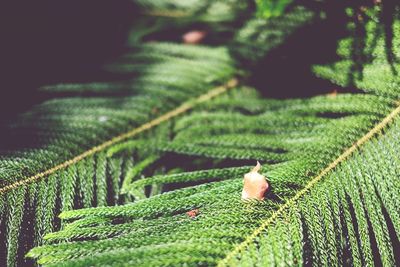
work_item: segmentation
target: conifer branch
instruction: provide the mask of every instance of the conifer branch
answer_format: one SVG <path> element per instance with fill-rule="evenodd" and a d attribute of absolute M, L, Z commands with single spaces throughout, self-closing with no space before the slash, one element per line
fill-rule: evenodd
<path fill-rule="evenodd" d="M 223 85 L 214 88 L 195 99 L 183 104 L 177 108 L 161 116 L 127 132 L 117 136 L 109 140 L 82 153 L 77 156 L 49 169 L 1 188 L 0 189 L 0 195 L 12 190 L 39 180 L 45 177 L 79 162 L 84 159 L 108 148 L 113 145 L 133 137 L 162 123 L 186 112 L 195 106 L 211 99 L 235 87 L 238 83 L 238 79 L 234 78 Z"/>
<path fill-rule="evenodd" d="M 228 266 L 231 259 L 245 249 L 264 231 L 279 218 L 280 215 L 295 205 L 297 201 L 309 192 L 312 187 L 313 187 L 331 171 L 353 154 L 357 150 L 367 142 L 380 133 L 394 120 L 394 118 L 400 114 L 400 104 L 395 109 L 365 135 L 355 142 L 352 146 L 347 149 L 316 176 L 308 182 L 306 186 L 291 198 L 269 217 L 257 228 L 250 235 L 245 238 L 245 240 L 233 248 L 218 264 L 219 267 Z"/>

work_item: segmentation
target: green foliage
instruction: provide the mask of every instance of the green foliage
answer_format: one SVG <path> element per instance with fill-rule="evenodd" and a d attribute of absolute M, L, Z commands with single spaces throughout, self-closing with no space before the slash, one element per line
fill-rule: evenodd
<path fill-rule="evenodd" d="M 166 144 L 161 143 L 160 148 L 175 153 L 213 158 L 223 158 L 260 160 L 264 165 L 263 171 L 272 187 L 265 201 L 245 203 L 240 200 L 243 174 L 250 170 L 250 166 L 211 169 L 142 178 L 133 182 L 127 187 L 133 195 L 147 186 L 155 184 L 165 186 L 179 182 L 183 187 L 117 207 L 106 207 L 76 210 L 61 213 L 60 218 L 69 222 L 69 228 L 46 235 L 47 245 L 33 249 L 28 255 L 37 258 L 40 264 L 52 266 L 105 266 L 136 265 L 140 266 L 209 265 L 217 264 L 238 244 L 265 220 L 305 187 L 307 183 L 354 142 L 360 138 L 393 109 L 394 103 L 391 99 L 371 94 L 324 96 L 309 99 L 279 100 L 262 100 L 249 89 L 241 89 L 197 108 L 197 111 L 177 121 L 174 130 L 174 139 Z M 229 262 L 229 266 L 261 264 L 279 262 L 289 265 L 301 262 L 305 252 L 317 265 L 327 263 L 335 256 L 335 262 L 346 261 L 357 265 L 357 258 L 351 258 L 343 251 L 347 243 L 336 243 L 347 238 L 344 228 L 332 228 L 340 217 L 336 217 L 338 205 L 333 211 L 328 205 L 335 195 L 333 189 L 329 195 L 321 194 L 339 183 L 338 179 L 352 180 L 337 170 L 325 179 L 321 187 L 312 191 L 311 196 L 318 194 L 315 200 L 308 197 L 282 216 L 290 216 L 289 226 L 283 218 L 281 227 L 266 237 L 257 237 L 258 246 L 251 244 L 240 256 L 240 262 Z M 393 259 L 393 244 L 388 239 L 387 230 L 377 230 L 373 234 L 379 238 L 389 264 Z M 378 217 L 371 201 L 368 218 L 379 226 Z M 352 167 L 354 173 L 363 164 L 344 163 L 340 168 Z M 198 208 L 199 214 L 192 218 L 185 213 Z M 376 154 L 374 164 L 383 163 L 386 159 Z M 396 213 L 391 212 L 388 218 L 397 223 Z M 363 244 L 370 251 L 376 249 L 369 243 Z M 394 132 L 399 127 L 397 122 L 389 131 Z M 357 224 L 355 220 L 344 217 L 348 223 Z M 364 223 L 367 215 L 359 219 Z M 376 173 L 370 173 L 371 180 Z M 397 179 L 393 173 L 390 179 Z M 304 227 L 311 232 L 304 233 Z M 326 236 L 327 242 L 320 242 Z M 246 95 L 246 101 L 240 102 Z M 254 112 L 254 106 L 260 107 Z M 350 200 L 358 204 L 355 198 Z M 352 232 L 353 236 L 360 235 Z"/>
<path fill-rule="evenodd" d="M 399 75 L 396 74 L 399 70 L 400 46 L 400 21 L 396 19 L 393 23 L 392 29 L 394 37 L 390 47 L 388 47 L 383 27 L 377 19 L 373 20 L 371 19 L 364 25 L 366 33 L 365 46 L 356 56 L 354 53 L 354 45 L 356 45 L 360 37 L 350 37 L 340 41 L 337 53 L 343 58 L 339 61 L 328 65 L 319 65 L 314 67 L 314 72 L 320 77 L 328 79 L 337 84 L 344 87 L 349 86 L 354 86 L 369 92 L 378 90 L 383 94 L 389 94 L 396 91 L 400 84 Z M 388 54 L 393 54 L 393 61 L 388 59 Z M 398 95 L 394 94 L 390 97 L 395 97 Z M 350 27 L 356 27 L 353 23 Z M 388 86 L 391 90 L 387 90 Z"/>
<path fill-rule="evenodd" d="M 272 101 L 273 105 L 269 106 L 269 100 L 265 101 L 263 106 L 264 112 L 260 114 L 244 115 L 240 112 L 202 112 L 194 114 L 177 123 L 177 133 L 174 140 L 166 145 L 164 149 L 192 155 L 208 156 L 217 158 L 250 159 L 266 160 L 270 162 L 279 162 L 299 158 L 299 149 L 303 150 L 307 145 L 316 147 L 308 148 L 310 152 L 317 150 L 326 143 L 340 142 L 342 133 L 347 139 L 346 126 L 353 127 L 352 131 L 358 126 L 361 131 L 364 120 L 375 118 L 387 114 L 392 106 L 391 102 L 380 97 L 360 95 L 339 95 L 335 97 L 317 97 L 307 100 Z M 329 118 L 330 112 L 344 118 L 333 120 Z M 335 131 L 339 126 L 342 131 L 339 133 Z M 216 100 L 216 106 L 224 99 Z M 242 106 L 242 110 L 246 110 L 247 106 Z M 252 107 L 252 103 L 245 103 Z"/>
<path fill-rule="evenodd" d="M 235 58 L 239 58 L 241 61 L 254 63 L 260 60 L 271 50 L 276 48 L 280 45 L 292 34 L 297 30 L 305 25 L 311 23 L 314 15 L 312 11 L 307 9 L 302 6 L 295 6 L 288 12 L 279 17 L 273 18 L 266 20 L 262 18 L 255 17 L 246 21 L 245 25 L 236 33 L 234 40 L 231 46 Z"/>
<path fill-rule="evenodd" d="M 393 188 L 398 188 L 399 184 L 398 180 L 400 168 L 399 161 L 397 156 L 400 151 L 399 133 L 400 129 L 400 120 L 396 119 L 392 126 L 384 135 L 372 140 L 361 149 L 351 158 L 330 174 L 301 201 L 293 206 L 258 236 L 247 250 L 237 255 L 228 265 L 233 266 L 271 266 L 278 262 L 288 266 L 297 265 L 306 262 L 311 265 L 320 266 L 334 265 L 341 266 L 350 264 L 354 266 L 395 266 L 395 254 L 398 250 L 398 237 L 400 222 L 398 203 L 399 193 Z"/>
<path fill-rule="evenodd" d="M 257 6 L 257 12 L 259 16 L 263 18 L 268 19 L 272 17 L 277 17 L 283 14 L 286 8 L 292 1 L 293 0 L 256 0 Z"/>
<path fill-rule="evenodd" d="M 172 35 L 176 32 L 189 30 L 194 24 L 195 30 L 209 30 L 207 34 L 220 42 L 224 40 L 218 36 L 235 33 L 237 20 L 244 16 L 249 16 L 249 11 L 250 1 L 226 0 L 181 1 L 177 0 L 159 1 L 133 0 L 138 5 L 140 12 L 147 15 L 137 18 L 130 31 L 128 42 L 129 45 L 134 45 L 140 43 L 146 39 L 150 39 L 157 34 L 167 31 L 171 31 Z"/>
<path fill-rule="evenodd" d="M 398 235 L 400 222 L 396 191 L 400 167 L 396 156 L 400 149 L 398 138 L 400 123 L 398 118 L 389 125 L 384 119 L 399 103 L 397 61 L 387 59 L 387 39 L 374 35 L 380 27 L 372 10 L 366 27 L 365 52 L 371 58 L 364 58 L 361 76 L 351 78 L 360 62 L 355 45 L 361 39 L 348 38 L 340 41 L 338 53 L 344 59 L 330 66 L 316 66 L 314 70 L 321 77 L 327 78 L 345 87 L 352 82 L 363 92 L 350 94 L 324 95 L 303 99 L 264 99 L 251 87 L 239 86 L 223 96 L 201 104 L 177 119 L 171 119 L 132 138 L 114 138 L 128 131 L 183 105 L 238 75 L 244 84 L 248 81 L 241 75 L 275 49 L 286 42 L 299 29 L 314 22 L 315 11 L 288 1 L 257 1 L 266 19 L 255 18 L 247 1 L 157 1 L 135 0 L 144 15 L 136 19 L 128 41 L 129 51 L 105 67 L 107 71 L 123 74 L 126 79 L 117 81 L 51 85 L 43 87 L 42 91 L 52 97 L 23 114 L 5 130 L 20 143 L 3 145 L 0 150 L 0 265 L 11 266 L 37 264 L 50 266 L 211 266 L 216 264 L 233 266 L 306 265 L 374 265 L 392 266 L 398 263 L 395 253 L 399 246 Z M 257 160 L 263 164 L 262 171 L 271 186 L 265 200 L 244 202 L 240 198 L 243 176 Z M 184 32 L 199 24 L 207 30 L 213 47 L 153 41 L 157 34 L 170 30 Z M 368 137 L 366 144 L 324 176 L 319 183 L 312 184 L 313 179 L 383 119 L 385 127 L 380 136 Z M 399 37 L 396 30 L 393 40 L 394 57 L 398 57 Z M 41 173 L 55 166 L 61 166 L 48 173 Z"/>
<path fill-rule="evenodd" d="M 200 22 L 218 22 L 231 21 L 235 19 L 235 13 L 242 9 L 245 9 L 248 5 L 246 1 L 239 2 L 235 0 L 221 1 L 223 0 L 211 1 L 201 1 L 191 0 L 187 1 L 171 0 L 164 1 L 133 0 L 137 5 L 142 8 L 142 12 L 146 13 L 153 16 L 166 17 L 173 17 L 177 23 L 176 18 L 189 17 L 196 17 L 186 21 L 186 23 L 193 23 L 193 21 Z M 178 21 L 178 23 L 182 23 L 182 21 Z"/>
<path fill-rule="evenodd" d="M 9 128 L 9 133 L 26 142 L 1 150 L 0 170 L 1 184 L 8 191 L 2 192 L 1 221 L 1 238 L 6 257 L 1 257 L 0 265 L 26 264 L 24 256 L 26 249 L 42 243 L 43 236 L 55 229 L 60 229 L 62 223 L 54 216 L 65 210 L 88 207 L 121 204 L 130 198 L 120 195 L 123 178 L 133 174 L 128 172 L 133 166 L 151 156 L 151 151 L 140 146 L 130 150 L 131 154 L 114 154 L 118 146 L 107 151 L 90 155 L 42 179 L 39 177 L 27 182 L 27 178 L 72 158 L 94 146 L 144 123 L 207 91 L 214 86 L 222 83 L 232 76 L 234 72 L 232 61 L 224 48 L 193 47 L 175 44 L 160 43 L 137 46 L 128 54 L 108 67 L 111 70 L 130 74 L 132 79 L 121 82 L 115 82 L 79 84 L 62 84 L 44 87 L 43 90 L 56 96 L 60 93 L 70 93 L 72 97 L 51 99 L 33 108 L 30 112 L 23 114 Z M 155 141 L 165 139 L 169 130 L 162 127 L 138 137 L 151 138 Z M 26 247 L 20 247 L 23 243 L 27 243 Z M 25 232 L 25 225 L 30 225 Z M 21 248 L 24 252 L 17 253 Z M 35 240 L 32 245 L 33 236 Z"/>
<path fill-rule="evenodd" d="M 179 183 L 181 184 L 191 182 L 209 182 L 217 180 L 223 180 L 228 179 L 234 176 L 237 176 L 248 170 L 251 167 L 247 166 L 245 167 L 240 167 L 217 169 L 207 170 L 203 170 L 191 172 L 178 173 L 174 174 L 166 175 L 161 175 L 145 178 L 147 179 L 140 179 L 129 184 L 127 183 L 126 189 L 125 189 L 127 193 L 134 195 L 137 200 L 136 193 L 137 191 L 142 192 L 145 186 L 154 185 L 164 185 L 174 183 Z M 136 171 L 136 168 L 131 170 Z"/>

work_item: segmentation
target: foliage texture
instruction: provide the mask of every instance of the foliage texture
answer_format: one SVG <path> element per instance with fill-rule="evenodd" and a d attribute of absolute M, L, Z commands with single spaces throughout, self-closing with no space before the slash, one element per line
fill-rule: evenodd
<path fill-rule="evenodd" d="M 377 139 L 351 159 L 326 177 L 325 182 L 297 204 L 292 205 L 276 219 L 267 231 L 262 231 L 242 253 L 225 258 L 239 244 L 256 229 L 305 188 L 316 175 L 379 122 L 396 106 L 389 98 L 370 94 L 325 96 L 304 100 L 260 100 L 254 92 L 243 89 L 209 103 L 190 115 L 179 120 L 175 125 L 175 137 L 171 142 L 159 144 L 160 150 L 193 156 L 200 156 L 214 159 L 259 160 L 267 164 L 263 172 L 268 178 L 272 188 L 265 201 L 245 203 L 239 201 L 243 175 L 250 167 L 230 167 L 154 176 L 132 182 L 126 191 L 134 196 L 150 185 L 167 185 L 173 183 L 187 183 L 187 186 L 117 207 L 105 207 L 62 212 L 60 217 L 70 223 L 64 230 L 46 235 L 47 245 L 32 250 L 28 255 L 40 258 L 39 263 L 57 266 L 118 265 L 215 265 L 259 264 L 279 262 L 289 264 L 311 261 L 316 265 L 329 263 L 332 257 L 337 262 L 349 262 L 355 265 L 364 262 L 373 263 L 372 251 L 376 249 L 367 237 L 374 236 L 387 266 L 394 262 L 396 239 L 390 227 L 397 224 L 398 214 L 388 200 L 396 194 L 388 187 L 388 196 L 382 191 L 375 191 L 372 181 L 364 180 L 364 171 L 372 179 L 382 172 L 389 173 L 398 167 L 378 165 L 386 160 L 377 154 L 371 159 L 371 150 L 381 143 L 397 147 L 388 134 L 388 141 Z M 359 161 L 376 161 L 361 171 Z M 376 210 L 367 204 L 376 205 L 381 202 L 387 212 Z M 199 213 L 194 219 L 185 213 L 198 208 Z M 397 176 L 394 172 L 386 182 L 390 184 L 395 182 Z M 351 173 L 358 173 L 360 181 L 349 179 Z M 389 129 L 394 135 L 398 123 Z M 359 194 L 352 187 L 359 183 Z M 363 238 L 362 243 L 357 244 L 357 238 Z M 201 185 L 192 186 L 193 181 Z"/>
<path fill-rule="evenodd" d="M 392 57 L 387 56 L 387 38 L 375 31 L 379 26 L 376 9 L 367 14 L 365 48 L 370 56 L 359 69 L 354 47 L 358 40 L 351 36 L 340 41 L 338 54 L 344 59 L 336 63 L 314 66 L 315 73 L 342 86 L 356 86 L 354 93 L 335 93 L 308 98 L 279 100 L 262 98 L 257 90 L 246 84 L 248 64 L 253 66 L 266 55 L 285 42 L 294 32 L 313 22 L 318 13 L 289 1 L 277 1 L 279 10 L 271 9 L 267 20 L 249 16 L 250 4 L 232 5 L 237 1 L 137 1 L 144 15 L 136 21 L 128 40 L 129 52 L 105 67 L 108 71 L 124 75 L 125 79 L 117 81 L 50 85 L 41 89 L 55 98 L 37 105 L 5 129 L 17 142 L 0 146 L 0 265 L 13 266 L 35 264 L 50 266 L 263 266 L 321 265 L 388 266 L 398 265 L 400 211 L 398 207 L 400 162 L 398 158 L 400 121 L 398 78 L 399 37 L 395 34 L 391 45 Z M 179 44 L 160 40 L 148 42 L 170 28 L 184 30 L 187 26 L 200 24 L 209 29 L 212 41 L 209 46 Z M 271 186 L 264 201 L 241 201 L 242 177 L 259 160 L 263 165 L 262 171 Z M 218 35 L 232 35 L 222 43 Z M 237 19 L 243 24 L 239 30 L 234 30 Z M 394 19 L 394 29 L 398 29 L 398 21 Z"/>

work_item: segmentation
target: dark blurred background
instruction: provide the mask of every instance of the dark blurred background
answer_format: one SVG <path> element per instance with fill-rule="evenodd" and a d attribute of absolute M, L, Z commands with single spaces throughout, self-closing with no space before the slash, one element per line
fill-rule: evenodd
<path fill-rule="evenodd" d="M 125 52 L 129 31 L 139 15 L 138 8 L 129 0 L 72 0 L 68 1 L 62 0 L 8 0 L 0 6 L 0 126 L 15 119 L 15 115 L 28 109 L 33 105 L 49 97 L 37 90 L 40 86 L 57 83 L 103 81 L 110 81 L 119 78 L 102 70 L 102 66 Z M 319 79 L 312 73 L 311 68 L 314 64 L 324 64 L 338 60 L 336 53 L 337 41 L 347 35 L 346 25 L 349 19 L 343 10 L 350 4 L 346 1 L 300 1 L 318 14 L 319 10 L 325 10 L 326 19 L 320 20 L 301 29 L 294 34 L 282 45 L 270 51 L 267 56 L 250 69 L 252 75 L 247 82 L 259 89 L 264 96 L 280 98 L 295 97 L 307 97 L 318 94 L 323 94 L 338 90 L 344 92 L 353 90 L 353 88 L 339 88 L 326 80 Z M 149 36 L 147 40 L 164 40 L 180 42 L 183 33 L 193 30 L 204 30 L 210 32 L 214 30 L 208 25 L 189 24 L 186 28 L 176 29 L 163 24 L 163 30 Z M 232 37 L 219 34 L 212 39 L 209 34 L 202 43 L 216 45 Z M 358 0 L 351 3 L 356 7 L 365 2 Z M 239 29 L 244 21 L 238 21 L 234 28 Z M 252 16 L 255 8 L 250 8 L 251 13 L 246 16 Z"/>
<path fill-rule="evenodd" d="M 43 85 L 62 82 L 69 82 L 110 80 L 110 74 L 102 71 L 101 66 L 124 51 L 128 32 L 137 8 L 128 0 L 113 1 L 107 0 L 72 0 L 68 1 L 56 0 L 39 0 L 35 1 L 23 0 L 8 0 L 0 5 L 0 124 L 13 119 L 16 114 L 27 109 L 46 96 L 38 92 L 37 88 Z"/>

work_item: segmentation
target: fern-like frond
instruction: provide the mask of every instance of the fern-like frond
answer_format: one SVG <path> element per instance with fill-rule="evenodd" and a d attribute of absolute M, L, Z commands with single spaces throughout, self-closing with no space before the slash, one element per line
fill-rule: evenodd
<path fill-rule="evenodd" d="M 244 89 L 201 106 L 192 114 L 181 119 L 176 123 L 174 138 L 171 142 L 159 144 L 161 150 L 190 156 L 195 155 L 214 159 L 221 158 L 256 160 L 267 163 L 262 171 L 267 178 L 272 188 L 265 201 L 244 203 L 240 199 L 243 174 L 247 172 L 243 167 L 222 168 L 157 176 L 137 180 L 127 186 L 128 192 L 134 195 L 144 190 L 146 186 L 155 184 L 165 186 L 179 181 L 183 187 L 118 207 L 103 207 L 63 212 L 60 217 L 72 226 L 46 236 L 47 245 L 33 249 L 28 255 L 37 258 L 39 263 L 52 266 L 123 265 L 206 265 L 227 264 L 231 266 L 245 264 L 258 255 L 255 249 L 272 250 L 274 255 L 260 253 L 263 260 L 282 260 L 282 262 L 300 264 L 303 260 L 303 250 L 321 251 L 309 239 L 319 240 L 319 235 L 303 234 L 298 213 L 289 227 L 295 228 L 293 237 L 287 235 L 287 229 L 280 229 L 271 239 L 261 244 L 258 240 L 265 229 L 257 230 L 272 218 L 277 219 L 292 213 L 288 203 L 297 204 L 292 199 L 304 194 L 310 189 L 314 177 L 323 177 L 324 170 L 340 163 L 340 158 L 344 159 L 359 146 L 373 137 L 376 130 L 366 134 L 376 123 L 385 128 L 399 110 L 384 119 L 396 106 L 396 102 L 388 98 L 371 94 L 324 96 L 303 100 L 259 100 L 255 94 Z M 317 212 L 307 217 L 308 223 L 317 222 L 321 215 Z M 248 103 L 250 110 L 252 101 L 261 108 L 254 113 L 246 113 Z M 310 202 L 298 201 L 306 211 Z M 327 253 L 331 253 L 333 243 L 326 243 Z M 90 222 L 87 227 L 72 227 L 86 222 Z M 329 229 L 332 236 L 341 229 Z M 195 210 L 197 215 L 190 216 L 186 213 Z M 239 263 L 240 253 L 247 253 Z M 292 247 L 285 247 L 284 240 L 290 243 Z M 240 105 L 243 95 L 247 99 Z M 281 240 L 277 237 L 285 231 Z M 330 262 L 325 258 L 320 263 Z M 288 252 L 294 255 L 286 258 Z M 203 109 L 213 110 L 206 113 Z M 329 227 L 328 222 L 322 225 Z M 390 242 L 384 246 L 392 246 Z M 317 257 L 325 257 L 323 253 Z"/>
<path fill-rule="evenodd" d="M 149 148 L 142 152 L 137 152 L 136 156 L 124 153 L 116 155 L 106 151 L 121 141 L 136 135 L 140 138 L 144 136 L 158 141 L 169 137 L 168 130 L 164 127 L 143 134 L 141 133 L 189 109 L 198 102 L 189 101 L 231 78 L 235 71 L 227 51 L 221 48 L 192 47 L 183 45 L 165 44 L 160 43 L 136 47 L 131 53 L 112 65 L 111 69 L 131 74 L 132 79 L 120 82 L 77 84 L 63 84 L 42 88 L 46 91 L 56 95 L 60 92 L 72 94 L 71 97 L 48 100 L 22 115 L 7 130 L 14 140 L 21 140 L 16 144 L 7 144 L 2 147 L 0 165 L 1 189 L 2 203 L 0 228 L 3 254 L 0 264 L 5 265 L 25 264 L 24 251 L 35 245 L 41 244 L 43 235 L 61 227 L 61 221 L 54 218 L 56 214 L 69 209 L 118 204 L 124 203 L 127 198 L 120 194 L 123 179 L 135 164 L 151 156 Z M 220 88 L 198 99 L 200 102 L 224 91 L 225 87 Z"/>
<path fill-rule="evenodd" d="M 387 57 L 388 39 L 373 35 L 379 31 L 375 10 L 366 8 L 371 20 L 367 22 L 365 49 L 372 57 L 364 58 L 357 54 L 357 40 L 350 38 L 341 41 L 337 53 L 344 59 L 330 66 L 317 66 L 313 69 L 320 77 L 327 78 L 343 86 L 354 85 L 360 89 L 359 93 L 322 95 L 306 99 L 262 99 L 255 89 L 238 86 L 237 75 L 246 83 L 247 66 L 253 66 L 300 29 L 325 15 L 296 4 L 285 6 L 289 1 L 277 1 L 288 11 L 266 20 L 254 19 L 249 1 L 220 1 L 134 0 L 143 16 L 135 19 L 126 54 L 106 66 L 105 70 L 126 77 L 118 81 L 50 85 L 42 88 L 43 92 L 54 98 L 39 104 L 17 118 L 6 130 L 15 142 L 5 142 L 0 149 L 0 264 L 8 266 L 38 264 L 52 266 L 152 266 L 323 265 L 396 265 L 400 259 L 394 254 L 399 247 L 398 178 L 399 163 L 398 159 L 399 101 L 398 78 L 396 74 L 399 40 L 397 32 L 391 37 L 394 52 Z M 264 201 L 242 201 L 243 176 L 258 159 L 263 165 L 262 173 L 270 185 Z M 171 40 L 177 41 L 184 33 L 198 28 L 203 31 L 210 46 L 176 44 L 158 41 L 164 39 L 163 32 L 171 30 Z M 393 29 L 400 28 L 397 20 Z"/>
<path fill-rule="evenodd" d="M 0 174 L 1 214 L 0 225 L 1 249 L 2 253 L 0 265 L 23 265 L 27 263 L 23 255 L 34 245 L 40 245 L 45 234 L 51 231 L 61 229 L 64 225 L 55 215 L 66 210 L 88 207 L 121 204 L 127 201 L 147 197 L 145 188 L 130 191 L 130 183 L 141 177 L 141 173 L 146 167 L 159 159 L 161 152 L 148 149 L 139 143 L 145 144 L 150 137 L 155 148 L 159 148 L 171 134 L 168 127 L 140 134 L 146 130 L 188 110 L 198 102 L 185 102 L 205 93 L 211 89 L 229 81 L 238 70 L 226 47 L 191 46 L 160 42 L 143 44 L 139 42 L 144 37 L 165 29 L 166 24 L 181 30 L 193 22 L 200 22 L 213 28 L 212 34 L 218 37 L 223 32 L 233 35 L 235 30 L 235 19 L 246 14 L 247 2 L 233 4 L 228 1 L 209 1 L 201 3 L 174 1 L 137 1 L 143 12 L 149 16 L 140 18 L 131 30 L 133 34 L 129 40 L 130 50 L 120 58 L 107 66 L 108 71 L 124 74 L 128 78 L 122 81 L 61 84 L 45 86 L 41 90 L 54 98 L 36 106 L 31 111 L 21 115 L 6 131 L 18 143 L 1 146 Z M 213 92 L 198 100 L 204 101 L 224 91 L 224 87 Z M 143 139 L 123 144 L 118 143 L 134 135 Z M 183 19 L 178 22 L 172 22 L 177 15 Z M 143 24 L 152 26 L 143 31 Z M 156 193 L 156 184 L 150 192 Z M 170 109 L 175 111 L 164 116 Z"/>
<path fill-rule="evenodd" d="M 397 118 L 390 129 L 385 131 L 385 135 L 375 138 L 355 153 L 351 158 L 330 174 L 316 187 L 312 188 L 310 192 L 298 203 L 292 203 L 286 212 L 278 215 L 267 227 L 263 228 L 247 247 L 239 251 L 225 262 L 228 266 L 271 266 L 278 262 L 288 266 L 306 264 L 318 266 L 327 265 L 343 266 L 349 264 L 356 266 L 395 266 L 398 262 L 397 252 L 399 247 L 399 241 L 398 237 L 400 222 L 398 203 L 399 173 L 400 167 L 398 157 L 400 147 L 399 138 L 400 122 Z"/>

